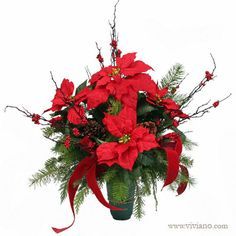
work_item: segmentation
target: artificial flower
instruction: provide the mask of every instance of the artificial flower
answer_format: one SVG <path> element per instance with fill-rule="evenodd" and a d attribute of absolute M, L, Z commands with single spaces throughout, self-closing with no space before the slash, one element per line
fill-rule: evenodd
<path fill-rule="evenodd" d="M 108 130 L 114 137 L 119 139 L 115 142 L 104 142 L 97 148 L 96 153 L 98 157 L 98 164 L 105 164 L 109 166 L 116 164 L 120 165 L 124 169 L 132 170 L 134 164 L 138 156 L 138 154 L 151 149 L 159 146 L 154 135 L 149 133 L 149 130 L 141 126 L 137 126 L 136 121 L 136 113 L 133 109 L 125 107 L 118 115 L 105 114 L 105 119 L 104 117 L 103 122 Z"/>

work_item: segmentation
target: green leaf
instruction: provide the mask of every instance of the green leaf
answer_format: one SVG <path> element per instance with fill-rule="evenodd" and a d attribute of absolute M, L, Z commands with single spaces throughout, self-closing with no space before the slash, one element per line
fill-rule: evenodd
<path fill-rule="evenodd" d="M 76 88 L 76 90 L 75 94 L 78 94 L 81 90 L 85 88 L 87 84 L 87 80 L 86 80 Z"/>
<path fill-rule="evenodd" d="M 147 103 L 143 103 L 140 107 L 140 105 L 138 106 L 137 115 L 140 116 L 146 115 L 151 112 L 157 110 L 157 108 Z"/>

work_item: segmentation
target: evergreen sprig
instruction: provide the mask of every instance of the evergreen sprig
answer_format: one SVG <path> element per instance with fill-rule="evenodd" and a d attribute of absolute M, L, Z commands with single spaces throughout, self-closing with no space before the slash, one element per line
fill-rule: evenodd
<path fill-rule="evenodd" d="M 182 64 L 177 63 L 172 67 L 162 79 L 161 82 L 161 87 L 163 88 L 168 87 L 170 89 L 176 88 L 183 80 L 185 77 L 185 73 L 184 68 Z"/>

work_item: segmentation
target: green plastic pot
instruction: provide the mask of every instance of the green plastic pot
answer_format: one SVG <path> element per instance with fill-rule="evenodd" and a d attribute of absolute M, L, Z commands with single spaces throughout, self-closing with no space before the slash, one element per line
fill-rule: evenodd
<path fill-rule="evenodd" d="M 107 183 L 107 192 L 109 203 L 114 206 L 124 209 L 125 210 L 119 211 L 110 210 L 111 216 L 112 214 L 113 219 L 118 220 L 127 220 L 131 218 L 133 211 L 134 201 L 135 185 L 134 183 L 130 183 L 128 187 L 128 196 L 126 201 L 122 202 L 116 202 L 112 200 L 112 192 L 111 194 L 112 188 L 112 183 Z"/>

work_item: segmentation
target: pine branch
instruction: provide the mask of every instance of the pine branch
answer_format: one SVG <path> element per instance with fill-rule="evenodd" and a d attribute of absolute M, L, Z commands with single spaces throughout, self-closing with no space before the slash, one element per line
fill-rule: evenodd
<path fill-rule="evenodd" d="M 75 208 L 77 214 L 78 212 L 80 207 L 83 203 L 87 195 L 89 194 L 89 190 L 87 186 L 85 186 L 81 188 L 80 187 L 76 194 L 74 201 L 74 204 Z"/>
<path fill-rule="evenodd" d="M 186 150 L 192 150 L 193 147 L 198 145 L 197 144 L 197 143 L 194 142 L 189 139 L 185 136 L 186 137 L 183 141 L 183 146 L 184 146 Z"/>
<path fill-rule="evenodd" d="M 40 186 L 45 185 L 49 183 L 56 178 L 58 170 L 56 169 L 41 169 L 30 178 L 30 186 Z"/>
<path fill-rule="evenodd" d="M 141 191 L 138 181 L 137 180 L 136 185 L 135 200 L 134 204 L 134 208 L 133 213 L 135 217 L 135 218 L 140 219 L 144 216 L 145 213 L 143 209 L 144 205 L 144 202 Z"/>
<path fill-rule="evenodd" d="M 185 74 L 183 65 L 182 65 L 178 63 L 174 65 L 162 79 L 161 82 L 161 88 L 163 88 L 168 87 L 170 90 L 175 88 L 179 86 L 179 85 L 185 78 Z"/>

